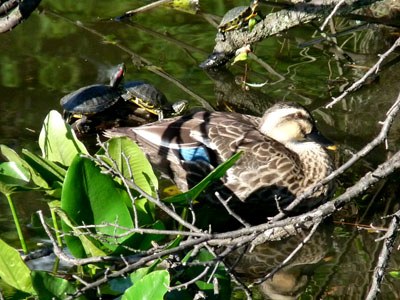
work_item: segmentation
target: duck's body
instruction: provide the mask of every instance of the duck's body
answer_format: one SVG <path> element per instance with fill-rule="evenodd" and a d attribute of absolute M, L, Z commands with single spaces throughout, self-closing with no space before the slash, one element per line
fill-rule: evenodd
<path fill-rule="evenodd" d="M 292 103 L 280 103 L 267 110 L 263 118 L 235 113 L 219 112 L 199 112 L 186 116 L 169 119 L 135 128 L 115 128 L 105 134 L 109 136 L 128 136 L 139 144 L 155 166 L 172 178 L 181 190 L 187 190 L 196 184 L 218 165 L 240 151 L 244 151 L 240 158 L 223 178 L 224 188 L 216 187 L 219 191 L 228 192 L 223 196 L 228 196 L 233 193 L 241 202 L 254 203 L 271 210 L 264 215 L 276 214 L 278 199 L 280 208 L 284 207 L 297 196 L 329 174 L 333 168 L 328 154 L 320 143 L 306 140 L 306 136 L 313 135 L 322 140 L 314 126 L 314 121 L 311 116 L 302 106 Z M 305 206 L 312 206 L 329 197 L 333 189 L 333 185 L 327 185 L 316 192 L 305 202 Z"/>

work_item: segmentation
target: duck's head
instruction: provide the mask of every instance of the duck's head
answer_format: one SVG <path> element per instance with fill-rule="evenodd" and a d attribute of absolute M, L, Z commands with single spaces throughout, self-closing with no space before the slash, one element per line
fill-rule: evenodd
<path fill-rule="evenodd" d="M 306 108 L 296 103 L 286 102 L 284 103 L 277 103 L 266 111 L 260 123 L 260 131 L 264 134 L 280 142 L 285 145 L 292 144 L 298 144 L 309 141 L 317 143 L 330 150 L 335 150 L 336 148 L 334 144 L 320 134 L 317 129 L 313 118 Z"/>

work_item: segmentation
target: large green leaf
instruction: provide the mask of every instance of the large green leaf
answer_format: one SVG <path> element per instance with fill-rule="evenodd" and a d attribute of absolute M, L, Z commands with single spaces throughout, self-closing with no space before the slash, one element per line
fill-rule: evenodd
<path fill-rule="evenodd" d="M 129 158 L 129 162 L 133 177 L 136 184 L 145 192 L 150 195 L 155 196 L 155 190 L 158 189 L 158 182 L 157 178 L 154 173 L 151 165 L 140 148 L 130 139 L 126 137 L 118 137 L 110 139 L 107 143 L 108 143 L 110 155 L 116 162 L 123 175 L 127 178 L 130 178 L 130 174 L 129 170 L 128 165 L 122 154 L 123 153 Z"/>
<path fill-rule="evenodd" d="M 79 238 L 73 237 L 66 237 L 67 244 L 70 250 L 73 254 L 79 253 L 80 257 L 86 254 L 90 256 L 104 256 L 107 254 L 100 249 L 99 248 L 99 243 L 97 243 L 92 239 L 86 235 L 84 235 L 84 230 L 79 229 L 74 226 L 71 221 L 63 210 L 57 207 L 53 207 L 55 211 L 65 225 L 72 229 L 72 230 Z"/>
<path fill-rule="evenodd" d="M 18 155 L 15 151 L 8 147 L 4 145 L 0 145 L 0 150 L 2 155 L 10 162 L 14 162 L 19 170 L 24 174 L 25 174 L 29 171 L 30 175 L 29 177 L 37 186 L 45 189 L 49 188 L 49 186 L 45 180 L 33 169 L 30 166 L 27 162 Z"/>
<path fill-rule="evenodd" d="M 58 162 L 66 166 L 69 166 L 76 155 L 79 153 L 89 154 L 88 153 L 84 145 L 76 138 L 75 134 L 69 125 L 65 122 L 60 114 L 53 109 L 45 118 L 39 138 L 39 145 L 42 151 L 42 156 L 54 162 Z"/>
<path fill-rule="evenodd" d="M 44 300 L 60 299 L 64 299 L 68 297 L 72 294 L 76 292 L 76 289 L 73 284 L 66 280 L 61 278 L 55 277 L 45 272 L 41 271 L 32 271 L 32 280 L 34 288 L 38 295 L 39 299 Z M 83 295 L 75 299 L 79 299 L 83 300 L 86 299 Z"/>
<path fill-rule="evenodd" d="M 18 251 L 13 248 L 0 239 L 0 277 L 8 284 L 19 290 L 29 293 L 34 293 L 29 269 L 22 260 L 20 255 Z"/>
<path fill-rule="evenodd" d="M 9 195 L 15 192 L 29 190 L 29 188 L 24 187 L 29 181 L 30 174 L 24 168 L 20 168 L 15 162 L 2 162 L 0 165 L 0 192 L 6 195 Z"/>
<path fill-rule="evenodd" d="M 45 158 L 39 156 L 23 148 L 22 152 L 25 160 L 30 166 L 32 168 L 50 185 L 52 185 L 54 181 L 58 181 L 63 182 L 66 172 L 66 170 L 53 162 Z"/>
<path fill-rule="evenodd" d="M 238 152 L 230 158 L 221 164 L 214 170 L 208 175 L 199 183 L 187 192 L 163 199 L 163 201 L 173 203 L 185 204 L 189 204 L 189 200 L 195 200 L 203 190 L 207 188 L 210 184 L 216 181 L 225 175 L 226 171 L 238 160 L 242 152 Z"/>
<path fill-rule="evenodd" d="M 67 173 L 62 190 L 61 204 L 62 208 L 68 215 L 75 224 L 79 225 L 86 224 L 86 225 L 93 224 L 99 225 L 103 222 L 117 223 L 122 226 L 133 228 L 133 223 L 128 209 L 124 202 L 129 200 L 126 191 L 118 187 L 116 182 L 109 176 L 102 174 L 100 169 L 91 160 L 77 156 L 72 163 Z M 123 230 L 110 227 L 106 227 L 97 229 L 102 233 L 111 235 L 123 233 Z M 75 256 L 81 257 L 83 255 L 82 250 L 75 249 L 72 246 L 70 249 Z M 104 245 L 111 250 L 115 250 L 118 246 L 105 243 Z M 70 247 L 73 239 L 72 237 L 66 237 L 67 246 Z M 121 243 L 130 237 L 126 236 L 117 241 Z M 68 226 L 64 222 L 63 227 L 64 231 L 68 230 Z M 112 242 L 116 242 L 113 238 Z"/>
<path fill-rule="evenodd" d="M 136 299 L 145 300 L 162 300 L 168 289 L 170 282 L 169 273 L 165 270 L 161 270 L 159 271 L 155 271 L 148 274 L 141 279 L 131 287 L 126 290 L 122 298 L 124 300 L 138 300 Z"/>

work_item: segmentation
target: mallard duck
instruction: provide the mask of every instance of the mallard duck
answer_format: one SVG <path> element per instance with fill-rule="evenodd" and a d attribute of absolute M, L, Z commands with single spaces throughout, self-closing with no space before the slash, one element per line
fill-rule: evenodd
<path fill-rule="evenodd" d="M 222 179 L 222 184 L 218 184 L 213 187 L 227 197 L 232 195 L 243 203 L 249 203 L 258 210 L 264 209 L 266 215 L 273 215 L 280 209 L 284 209 L 294 198 L 325 177 L 333 170 L 332 162 L 325 148 L 333 145 L 318 132 L 313 118 L 306 108 L 296 103 L 285 103 L 274 104 L 264 114 L 262 118 L 238 113 L 202 111 L 133 128 L 115 128 L 106 132 L 105 136 L 128 136 L 138 144 L 148 156 L 153 165 L 172 179 L 182 191 L 186 191 L 197 183 L 219 164 L 239 151 L 243 152 L 239 159 Z M 334 188 L 333 184 L 328 184 L 317 191 L 298 208 L 308 208 L 329 198 L 332 194 Z"/>

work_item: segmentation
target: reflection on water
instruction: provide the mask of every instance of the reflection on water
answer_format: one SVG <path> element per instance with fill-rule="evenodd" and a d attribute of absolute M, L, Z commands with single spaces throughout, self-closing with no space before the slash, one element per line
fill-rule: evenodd
<path fill-rule="evenodd" d="M 261 280 L 288 257 L 303 240 L 307 236 L 306 232 L 293 236 L 282 241 L 266 242 L 255 246 L 254 249 L 243 249 L 241 248 L 230 255 L 228 259 L 231 264 L 237 263 L 233 270 L 246 282 L 256 283 L 256 286 L 263 295 L 272 299 L 296 299 L 303 294 L 313 275 L 316 268 L 330 259 L 328 256 L 331 249 L 332 240 L 331 235 L 333 227 L 329 224 L 322 224 L 313 236 L 292 259 L 273 275 L 271 279 Z"/>
<path fill-rule="evenodd" d="M 207 100 L 214 108 L 258 115 L 275 102 L 283 100 L 300 102 L 309 108 L 317 120 L 320 131 L 339 144 L 341 150 L 334 159 L 338 165 L 363 146 L 380 130 L 379 121 L 384 120 L 386 112 L 399 92 L 400 73 L 396 64 L 383 68 L 378 80 L 360 89 L 329 110 L 321 108 L 350 83 L 360 78 L 366 70 L 349 68 L 346 60 L 338 60 L 334 54 L 334 48 L 327 43 L 317 44 L 301 50 L 296 46 L 313 39 L 314 27 L 307 25 L 294 29 L 281 36 L 276 36 L 255 45 L 254 52 L 258 59 L 268 63 L 275 73 L 253 59 L 248 62 L 248 83 L 262 83 L 268 81 L 266 85 L 246 91 L 237 80 L 244 76 L 245 70 L 243 62 L 218 73 L 207 73 L 197 66 L 213 48 L 216 29 L 201 15 L 194 16 L 170 10 L 159 9 L 133 17 L 131 21 L 139 26 L 106 20 L 144 3 L 141 1 L 119 1 L 117 5 L 110 5 L 109 1 L 56 1 L 41 3 L 42 13 L 34 12 L 30 18 L 14 30 L 0 36 L 0 141 L 18 151 L 25 147 L 39 154 L 37 140 L 42 121 L 51 108 L 61 111 L 59 101 L 62 96 L 83 86 L 102 81 L 108 68 L 124 61 L 127 65 L 126 81 L 140 80 L 155 84 L 172 102 L 188 98 L 192 110 L 201 107 L 201 102 L 172 82 L 141 66 L 135 53 L 168 73 L 195 94 Z M 301 294 L 317 299 L 324 298 L 360 299 L 365 295 L 381 244 L 376 242 L 377 234 L 358 230 L 355 226 L 336 224 L 332 234 L 317 232 L 315 243 L 311 241 L 298 256 L 270 280 L 261 285 L 260 290 L 271 298 L 280 295 L 293 298 Z M 378 217 L 399 210 L 397 196 L 399 192 L 398 178 L 391 178 L 333 216 L 336 221 L 387 226 L 387 221 Z M 372 66 L 379 54 L 386 50 L 393 40 L 392 30 L 369 27 L 338 39 L 338 44 L 347 52 L 358 65 Z M 283 260 L 300 238 L 296 237 L 292 240 L 261 245 L 242 258 L 244 265 L 236 268 L 249 282 L 255 279 L 247 273 L 265 273 L 270 266 Z M 338 180 L 339 189 L 343 190 L 397 149 L 400 144 L 400 123 L 397 119 L 388 140 L 389 152 L 380 147 Z M 30 214 L 44 204 L 38 201 L 39 194 L 28 193 L 16 201 L 18 211 L 24 224 L 30 223 Z M 0 237 L 17 245 L 5 197 L 0 194 Z M 201 1 L 201 11 L 222 16 L 230 7 L 243 5 L 243 1 L 215 1 Z M 399 281 L 386 274 L 381 299 L 398 299 L 400 294 Z M 388 271 L 400 270 L 400 254 L 395 251 Z M 353 26 L 355 22 L 339 19 L 334 21 L 338 31 Z M 86 27 L 75 26 L 79 19 Z M 270 8 L 262 6 L 266 14 Z"/>

